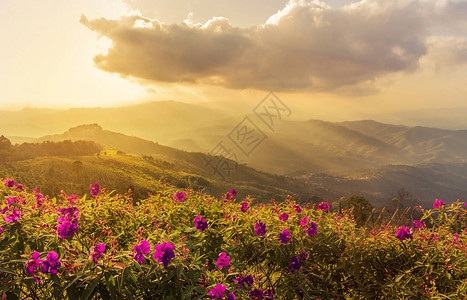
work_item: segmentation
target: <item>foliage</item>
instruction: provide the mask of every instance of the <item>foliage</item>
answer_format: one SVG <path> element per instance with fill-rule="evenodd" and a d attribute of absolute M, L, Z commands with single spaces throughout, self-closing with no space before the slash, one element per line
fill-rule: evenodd
<path fill-rule="evenodd" d="M 62 194 L 55 198 L 44 196 L 37 191 L 31 192 L 9 180 L 0 183 L 1 214 L 0 227 L 0 294 L 9 299 L 204 299 L 212 298 L 236 299 L 392 299 L 467 298 L 467 213 L 465 205 L 459 202 L 425 211 L 422 220 L 427 226 L 418 224 L 406 232 L 407 239 L 401 240 L 396 237 L 397 228 L 384 225 L 377 228 L 358 228 L 349 210 L 340 214 L 315 207 L 299 207 L 290 196 L 280 204 L 255 205 L 255 200 L 250 197 L 237 202 L 233 189 L 219 199 L 187 189 L 181 190 L 165 184 L 157 193 L 142 201 L 135 201 L 130 194 L 114 194 L 93 185 L 94 196 L 79 197 Z M 58 227 L 67 222 L 76 225 L 65 238 L 59 238 Z M 255 225 L 260 222 L 266 226 L 255 232 Z"/>
<path fill-rule="evenodd" d="M 57 142 L 48 141 L 40 143 L 23 143 L 19 145 L 11 145 L 10 141 L 3 136 L 0 136 L 0 161 L 9 162 L 30 159 L 43 156 L 62 156 L 67 157 L 85 155 L 93 155 L 100 152 L 101 148 L 98 144 L 92 141 L 72 141 L 68 140 Z"/>

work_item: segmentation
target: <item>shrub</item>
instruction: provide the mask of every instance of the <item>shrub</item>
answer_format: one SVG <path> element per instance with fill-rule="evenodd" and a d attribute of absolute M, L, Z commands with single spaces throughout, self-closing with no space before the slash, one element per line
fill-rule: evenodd
<path fill-rule="evenodd" d="M 467 271 L 466 242 L 467 214 L 464 204 L 459 202 L 425 211 L 422 220 L 427 226 L 396 228 L 383 225 L 373 228 L 357 227 L 350 211 L 339 215 L 328 210 L 326 204 L 321 204 L 321 209 L 298 207 L 290 197 L 280 204 L 254 205 L 254 199 L 249 198 L 236 201 L 232 191 L 228 192 L 229 197 L 219 199 L 187 189 L 182 192 L 168 185 L 144 201 L 135 204 L 129 195 L 112 194 L 103 188 L 89 198 L 85 195 L 81 198 L 64 194 L 54 198 L 41 195 L 38 191 L 29 194 L 26 187 L 16 188 L 16 182 L 0 185 L 1 212 L 0 227 L 0 293 L 10 299 L 236 299 L 303 299 L 450 298 L 467 298 Z M 59 229 L 66 222 L 76 225 L 64 236 Z M 8 218 L 15 210 L 17 218 Z M 184 194 L 183 201 L 174 196 Z"/>

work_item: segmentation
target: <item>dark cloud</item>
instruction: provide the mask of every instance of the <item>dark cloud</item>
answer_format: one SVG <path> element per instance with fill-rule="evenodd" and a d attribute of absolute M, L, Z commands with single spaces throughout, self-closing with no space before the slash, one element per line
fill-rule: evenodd
<path fill-rule="evenodd" d="M 112 40 L 113 44 L 107 53 L 98 55 L 94 58 L 97 68 L 147 82 L 201 83 L 214 84 L 236 89 L 251 88 L 269 90 L 321 90 L 325 91 L 366 93 L 375 91 L 374 81 L 381 76 L 396 72 L 409 72 L 417 70 L 419 59 L 427 53 L 427 39 L 431 30 L 446 31 L 446 24 L 454 28 L 460 28 L 464 25 L 446 17 L 448 13 L 458 16 L 467 10 L 464 1 L 367 0 L 339 8 L 333 8 L 320 1 L 309 2 L 296 0 L 289 2 L 285 8 L 270 18 L 266 24 L 244 29 L 233 27 L 226 18 L 214 18 L 204 24 L 194 24 L 186 23 L 170 25 L 138 16 L 126 17 L 119 20 L 96 19 L 88 20 L 83 16 L 80 22 L 90 29 Z M 152 27 L 135 27 L 135 22 L 142 22 Z"/>

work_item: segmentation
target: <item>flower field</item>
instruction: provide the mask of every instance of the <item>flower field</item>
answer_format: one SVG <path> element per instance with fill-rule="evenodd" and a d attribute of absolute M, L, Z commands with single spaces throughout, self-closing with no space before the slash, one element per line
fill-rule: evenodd
<path fill-rule="evenodd" d="M 423 211 L 422 219 L 396 227 L 380 224 L 374 228 L 357 227 L 351 211 L 331 212 L 327 202 L 312 207 L 295 203 L 291 197 L 266 205 L 256 204 L 253 198 L 237 199 L 235 190 L 229 190 L 221 200 L 189 189 L 182 190 L 166 185 L 157 193 L 141 201 L 134 200 L 131 194 L 114 194 L 103 189 L 98 183 L 92 184 L 88 195 L 68 195 L 63 192 L 58 198 L 51 198 L 7 179 L 0 182 L 0 295 L 6 299 L 307 299 L 467 299 L 467 206 L 459 201 L 450 204 L 436 199 L 432 209 Z"/>

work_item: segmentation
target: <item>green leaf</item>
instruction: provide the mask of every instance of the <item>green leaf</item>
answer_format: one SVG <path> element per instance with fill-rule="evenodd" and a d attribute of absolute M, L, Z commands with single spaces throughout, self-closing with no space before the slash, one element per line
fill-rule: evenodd
<path fill-rule="evenodd" d="M 82 299 L 85 300 L 89 299 L 89 298 L 92 294 L 99 282 L 99 278 L 95 278 L 87 285 L 83 293 Z"/>
<path fill-rule="evenodd" d="M 112 298 L 115 299 L 117 295 L 116 285 L 115 284 L 115 280 L 113 276 L 109 273 L 105 273 L 105 275 L 108 287 L 110 291 L 111 295 Z"/>
<path fill-rule="evenodd" d="M 11 274 L 13 275 L 17 275 L 15 271 L 9 268 L 4 268 L 0 267 L 0 272 Z"/>

